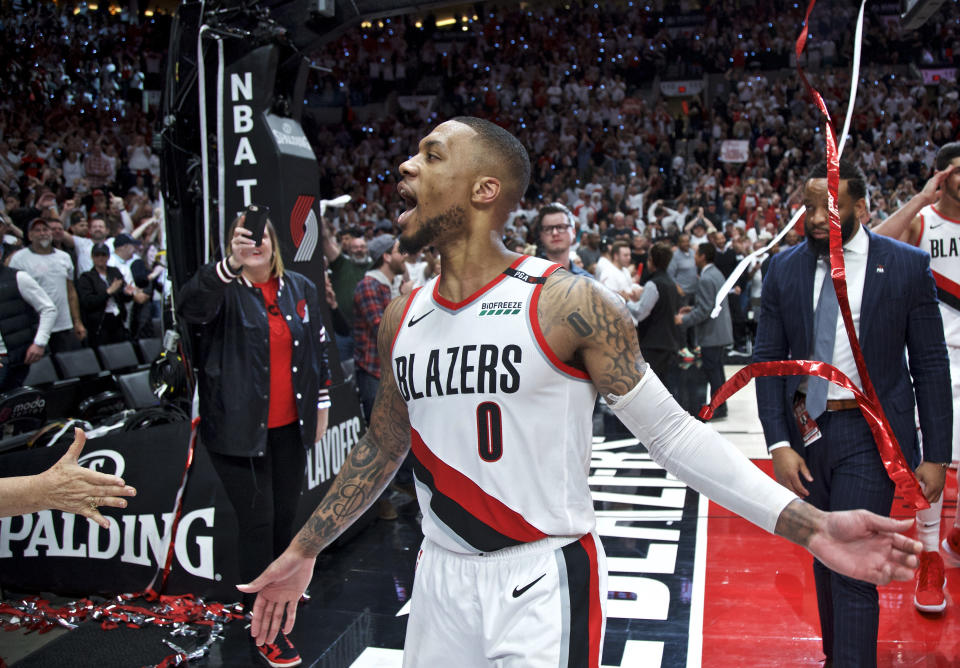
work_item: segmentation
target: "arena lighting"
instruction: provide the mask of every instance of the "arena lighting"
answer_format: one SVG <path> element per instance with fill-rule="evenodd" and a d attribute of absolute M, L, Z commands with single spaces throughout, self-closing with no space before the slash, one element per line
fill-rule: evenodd
<path fill-rule="evenodd" d="M 456 23 L 456 19 L 451 17 L 451 18 L 440 19 L 435 22 L 436 27 L 440 28 L 441 27 L 445 27 Z"/>
<path fill-rule="evenodd" d="M 145 9 L 144 15 L 147 17 L 153 17 L 154 15 L 154 11 L 149 9 L 147 9 L 146 11 Z"/>
<path fill-rule="evenodd" d="M 91 11 L 97 11 L 99 8 L 98 4 L 94 3 L 88 3 L 87 8 Z"/>

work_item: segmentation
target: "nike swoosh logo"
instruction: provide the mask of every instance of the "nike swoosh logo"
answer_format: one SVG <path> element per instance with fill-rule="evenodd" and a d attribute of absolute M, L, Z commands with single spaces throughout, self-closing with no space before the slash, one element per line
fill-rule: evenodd
<path fill-rule="evenodd" d="M 547 574 L 545 573 L 528 584 L 522 587 L 517 587 L 514 589 L 512 594 L 514 598 L 517 598 L 523 594 L 543 578 Z"/>
<path fill-rule="evenodd" d="M 933 224 L 930 225 L 930 229 L 935 229 L 943 225 L 944 223 L 943 224 L 942 222 L 935 225 Z"/>
<path fill-rule="evenodd" d="M 407 326 L 412 327 L 413 326 L 426 317 L 436 309 L 432 309 L 417 318 L 411 318 Z"/>

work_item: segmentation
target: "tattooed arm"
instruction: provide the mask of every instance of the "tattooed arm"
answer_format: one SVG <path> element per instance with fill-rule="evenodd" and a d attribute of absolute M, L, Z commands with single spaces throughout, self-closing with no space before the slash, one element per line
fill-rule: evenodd
<path fill-rule="evenodd" d="M 385 488 L 409 450 L 410 427 L 406 405 L 398 391 L 393 377 L 390 350 L 395 332 L 401 323 L 406 297 L 399 297 L 387 307 L 379 328 L 378 345 L 381 362 L 381 379 L 368 430 L 353 449 L 325 496 L 284 553 L 251 583 L 237 586 L 244 593 L 258 593 L 253 610 L 251 634 L 259 644 L 272 642 L 286 613 L 285 634 L 293 630 L 297 604 L 312 576 L 316 556 L 368 509 Z"/>
<path fill-rule="evenodd" d="M 804 547 L 832 569 L 859 579 L 880 583 L 911 578 L 920 544 L 898 533 L 910 529 L 911 520 L 898 521 L 861 510 L 836 513 L 826 513 L 794 497 L 758 469 L 720 435 L 686 414 L 653 375 L 641 384 L 647 369 L 639 350 L 636 333 L 626 307 L 615 295 L 591 279 L 557 271 L 545 284 L 538 306 L 538 316 L 546 339 L 559 358 L 588 372 L 595 386 L 622 420 L 643 440 L 652 457 L 677 477 L 759 524 L 757 518 L 770 517 L 766 528 Z"/>

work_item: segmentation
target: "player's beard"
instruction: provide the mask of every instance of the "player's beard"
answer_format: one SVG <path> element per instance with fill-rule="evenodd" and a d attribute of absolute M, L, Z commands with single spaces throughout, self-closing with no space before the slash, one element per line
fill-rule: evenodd
<path fill-rule="evenodd" d="M 855 212 L 851 211 L 847 218 L 841 221 L 841 237 L 842 243 L 847 242 L 853 236 L 855 223 Z M 810 245 L 818 255 L 829 255 L 829 237 L 822 239 L 813 238 L 807 231 L 806 237 Z"/>
<path fill-rule="evenodd" d="M 452 206 L 445 211 L 420 223 L 412 234 L 402 233 L 399 238 L 401 251 L 410 254 L 415 253 L 429 245 L 442 245 L 447 241 L 455 237 L 466 229 L 466 215 L 464 209 L 459 206 Z"/>

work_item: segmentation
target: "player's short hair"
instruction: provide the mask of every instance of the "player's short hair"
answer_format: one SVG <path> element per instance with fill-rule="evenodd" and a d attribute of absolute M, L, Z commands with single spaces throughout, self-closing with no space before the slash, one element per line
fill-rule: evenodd
<path fill-rule="evenodd" d="M 518 202 L 526 192 L 530 178 L 531 167 L 528 153 L 522 143 L 512 134 L 503 128 L 489 121 L 475 117 L 459 116 L 450 120 L 466 125 L 475 131 L 482 146 L 484 155 L 489 156 L 495 164 L 503 165 L 512 184 L 507 184 L 507 191 L 511 190 L 514 183 L 517 189 L 513 194 L 514 198 Z"/>
<path fill-rule="evenodd" d="M 613 243 L 611 247 L 611 254 L 615 255 L 623 248 L 630 249 L 630 245 L 626 241 L 618 240 Z"/>
<path fill-rule="evenodd" d="M 939 171 L 948 167 L 949 165 L 955 158 L 960 157 L 960 142 L 951 142 L 942 146 L 938 151 L 935 162 L 935 168 Z"/>
<path fill-rule="evenodd" d="M 666 270 L 672 260 L 673 252 L 669 243 L 661 241 L 654 243 L 649 252 L 649 256 L 657 270 Z"/>
<path fill-rule="evenodd" d="M 855 200 L 864 199 L 866 196 L 866 178 L 862 170 L 855 164 L 842 158 L 839 162 L 839 176 L 840 180 L 847 181 L 847 193 Z M 812 179 L 827 178 L 827 163 L 825 160 L 816 164 L 807 175 L 806 182 Z"/>

